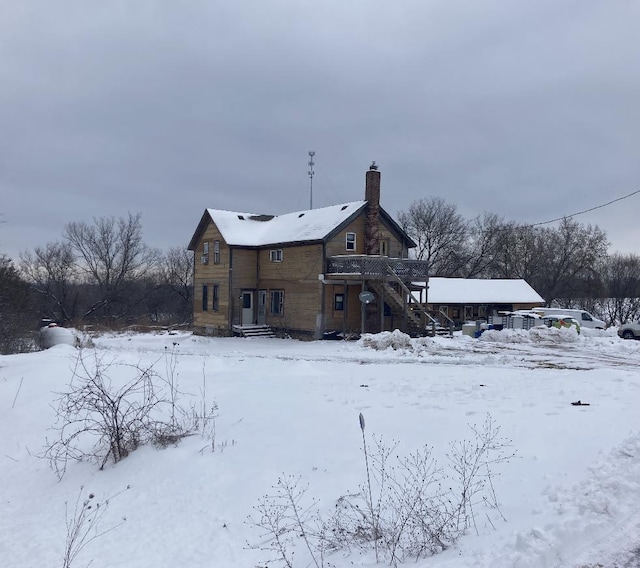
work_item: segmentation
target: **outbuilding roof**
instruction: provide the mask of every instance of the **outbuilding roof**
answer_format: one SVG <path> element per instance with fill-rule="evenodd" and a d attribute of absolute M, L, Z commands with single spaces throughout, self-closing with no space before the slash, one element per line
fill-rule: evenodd
<path fill-rule="evenodd" d="M 431 277 L 428 282 L 427 303 L 432 304 L 498 304 L 502 303 L 515 304 L 544 304 L 544 299 L 523 279 L 474 279 Z M 419 300 L 419 292 L 413 293 Z M 415 284 L 424 286 L 424 282 Z"/>

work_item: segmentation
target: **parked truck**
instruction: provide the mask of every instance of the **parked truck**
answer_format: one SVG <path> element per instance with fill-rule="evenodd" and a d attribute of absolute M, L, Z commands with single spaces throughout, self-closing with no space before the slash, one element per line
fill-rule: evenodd
<path fill-rule="evenodd" d="M 587 311 L 578 309 L 558 308 L 535 308 L 531 311 L 538 313 L 542 316 L 560 315 L 571 316 L 577 320 L 581 327 L 595 329 L 605 329 L 606 325 L 604 321 L 598 319 Z"/>

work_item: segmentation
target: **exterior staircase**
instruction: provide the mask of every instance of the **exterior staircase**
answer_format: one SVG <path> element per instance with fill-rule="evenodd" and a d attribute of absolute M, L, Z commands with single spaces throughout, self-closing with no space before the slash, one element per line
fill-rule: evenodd
<path fill-rule="evenodd" d="M 415 300 L 410 290 L 405 283 L 389 265 L 388 274 L 392 280 L 369 280 L 370 287 L 376 292 L 378 296 L 383 298 L 395 315 L 401 317 L 406 324 L 408 334 L 421 336 L 428 335 L 432 336 L 439 335 L 445 335 L 452 336 L 453 328 L 453 322 L 444 314 L 440 313 L 437 315 L 448 319 L 444 326 L 424 308 L 422 304 Z M 393 286 L 392 282 L 396 284 L 401 293 Z"/>
<path fill-rule="evenodd" d="M 234 335 L 238 335 L 244 337 L 249 337 L 274 338 L 276 337 L 272 329 L 267 325 L 257 325 L 254 324 L 250 325 L 233 325 L 233 331 Z"/>

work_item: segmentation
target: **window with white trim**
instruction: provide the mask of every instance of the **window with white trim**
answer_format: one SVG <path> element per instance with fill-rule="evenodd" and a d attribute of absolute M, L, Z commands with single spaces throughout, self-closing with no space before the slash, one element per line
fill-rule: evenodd
<path fill-rule="evenodd" d="M 347 232 L 346 235 L 346 250 L 349 251 L 355 251 L 356 249 L 356 233 L 354 232 Z"/>
<path fill-rule="evenodd" d="M 209 260 L 209 242 L 204 242 L 203 245 L 203 252 L 201 258 L 201 263 L 204 264 L 208 264 Z"/>
<path fill-rule="evenodd" d="M 214 247 L 213 260 L 214 264 L 220 264 L 220 241 L 215 239 L 214 243 Z"/>
<path fill-rule="evenodd" d="M 282 262 L 283 260 L 283 250 L 281 249 L 274 249 L 270 250 L 270 261 L 273 262 Z"/>

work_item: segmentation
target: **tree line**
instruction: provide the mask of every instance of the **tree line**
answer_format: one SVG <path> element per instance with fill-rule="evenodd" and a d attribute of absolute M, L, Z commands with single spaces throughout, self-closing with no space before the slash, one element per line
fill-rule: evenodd
<path fill-rule="evenodd" d="M 142 239 L 142 219 L 140 214 L 130 214 L 126 217 L 99 217 L 90 222 L 73 222 L 66 225 L 61 239 L 22 253 L 18 261 L 13 262 L 5 256 L 0 256 L 0 325 L 8 328 L 0 341 L 0 352 L 20 351 L 22 347 L 14 342 L 25 333 L 15 333 L 19 327 L 23 332 L 38 328 L 41 319 L 50 319 L 62 325 L 103 325 L 107 327 L 120 327 L 136 323 L 167 325 L 190 323 L 192 315 L 193 255 L 183 247 L 174 247 L 165 252 L 149 247 Z M 1 345 L 3 341 L 13 345 Z"/>
<path fill-rule="evenodd" d="M 469 220 L 459 213 L 456 206 L 438 197 L 430 197 L 415 201 L 398 215 L 401 226 L 416 242 L 416 258 L 430 262 L 430 276 L 473 278 L 517 278 L 526 280 L 544 299 L 548 306 L 552 304 L 567 308 L 580 307 L 600 316 L 609 323 L 623 323 L 640 317 L 640 256 L 633 254 L 608 253 L 609 243 L 606 233 L 596 226 L 582 224 L 571 218 L 563 218 L 555 226 L 523 224 L 505 220 L 494 213 L 485 213 Z"/>

